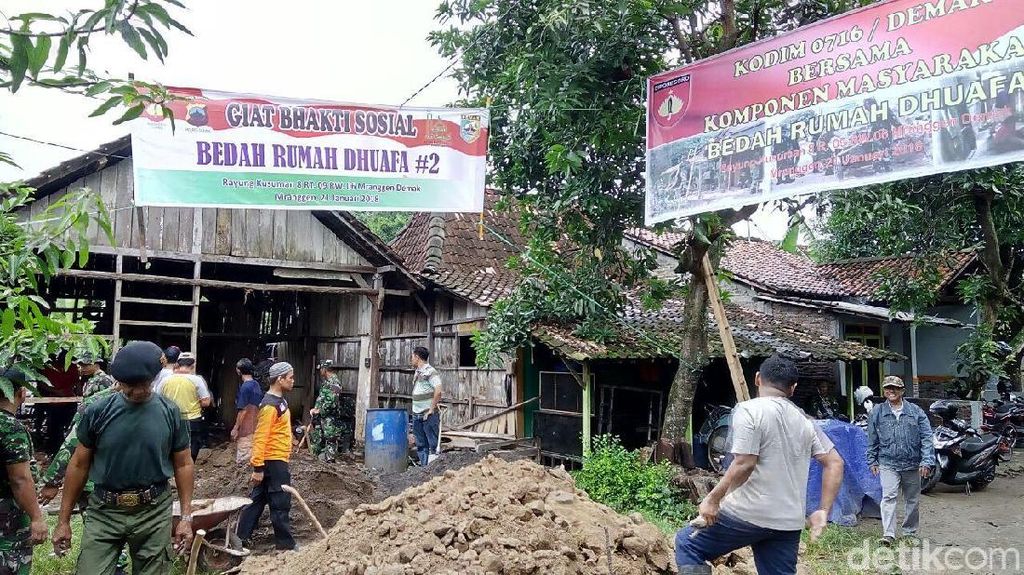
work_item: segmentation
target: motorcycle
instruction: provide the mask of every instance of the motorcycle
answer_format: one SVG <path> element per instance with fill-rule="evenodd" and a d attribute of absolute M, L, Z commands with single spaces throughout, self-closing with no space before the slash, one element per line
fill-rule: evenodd
<path fill-rule="evenodd" d="M 1011 396 L 1005 401 L 998 399 L 984 405 L 982 409 L 983 423 L 981 427 L 982 432 L 1000 433 L 1008 438 L 1011 448 L 1016 446 L 1017 437 L 1024 431 L 1024 401 L 1015 396 Z"/>
<path fill-rule="evenodd" d="M 940 482 L 955 486 L 963 485 L 968 495 L 973 491 L 982 490 L 995 479 L 996 467 L 1000 461 L 1005 461 L 1011 452 L 1007 437 L 1000 434 L 980 434 L 961 419 L 957 419 L 958 405 L 945 399 L 934 403 L 928 411 L 939 417 L 943 423 L 933 430 L 933 443 L 935 450 L 936 466 L 922 484 L 921 493 L 928 493 Z"/>
<path fill-rule="evenodd" d="M 706 446 L 706 455 L 709 467 L 717 473 L 721 473 L 725 466 L 726 459 L 728 455 L 728 436 L 732 413 L 732 408 L 719 405 L 705 405 L 707 416 L 696 437 L 696 443 Z"/>

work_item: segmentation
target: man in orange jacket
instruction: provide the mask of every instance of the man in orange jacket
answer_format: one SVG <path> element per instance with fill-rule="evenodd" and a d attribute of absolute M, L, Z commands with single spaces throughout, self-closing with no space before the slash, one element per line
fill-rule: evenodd
<path fill-rule="evenodd" d="M 290 494 L 282 490 L 282 485 L 290 485 L 289 461 L 292 447 L 291 419 L 285 394 L 293 389 L 294 383 L 294 371 L 291 365 L 280 361 L 269 368 L 268 377 L 270 386 L 261 403 L 258 412 L 256 429 L 253 435 L 252 453 L 250 461 L 253 468 L 251 482 L 254 486 L 250 495 L 253 502 L 242 510 L 237 530 L 238 537 L 246 544 L 256 527 L 265 507 L 269 504 L 276 546 L 280 550 L 289 550 L 297 548 L 291 532 L 288 518 L 291 502 Z"/>

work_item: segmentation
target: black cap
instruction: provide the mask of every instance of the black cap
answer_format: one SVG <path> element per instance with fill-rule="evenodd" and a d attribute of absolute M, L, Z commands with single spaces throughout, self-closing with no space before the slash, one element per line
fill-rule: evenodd
<path fill-rule="evenodd" d="M 143 341 L 134 341 L 119 350 L 110 364 L 110 375 L 117 381 L 130 386 L 152 383 L 162 368 L 160 360 L 163 352 L 158 346 L 151 342 Z"/>
<path fill-rule="evenodd" d="M 177 362 L 182 351 L 178 346 L 171 345 L 162 351 L 168 363 L 175 363 Z"/>

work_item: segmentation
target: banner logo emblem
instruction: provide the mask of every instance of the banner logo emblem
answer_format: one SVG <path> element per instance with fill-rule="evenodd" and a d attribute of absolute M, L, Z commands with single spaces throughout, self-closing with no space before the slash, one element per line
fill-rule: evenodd
<path fill-rule="evenodd" d="M 691 87 L 691 74 L 687 74 L 655 84 L 653 88 L 652 101 L 655 121 L 663 127 L 669 127 L 677 123 L 684 115 L 690 101 Z"/>
<path fill-rule="evenodd" d="M 480 115 L 462 115 L 460 122 L 460 135 L 466 143 L 473 143 L 479 138 L 482 132 L 482 120 Z"/>

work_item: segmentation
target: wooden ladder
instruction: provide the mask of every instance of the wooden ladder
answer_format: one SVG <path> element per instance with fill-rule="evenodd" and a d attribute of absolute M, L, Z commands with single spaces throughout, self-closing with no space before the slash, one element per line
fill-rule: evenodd
<path fill-rule="evenodd" d="M 120 346 L 120 336 L 122 326 L 162 327 L 167 328 L 188 329 L 190 333 L 190 347 L 188 351 L 195 353 L 198 343 L 198 333 L 199 309 L 201 294 L 201 289 L 199 285 L 192 286 L 192 296 L 190 301 L 123 296 L 123 287 L 125 283 L 131 283 L 119 278 L 115 280 L 115 289 L 113 313 L 113 336 L 112 353 L 116 353 Z M 124 303 L 160 306 L 191 307 L 191 317 L 190 322 L 174 322 L 124 319 L 122 309 Z M 123 271 L 123 255 L 116 255 L 116 271 L 119 277 Z M 199 279 L 201 266 L 201 262 L 197 259 L 194 263 L 193 270 L 193 279 Z"/>

